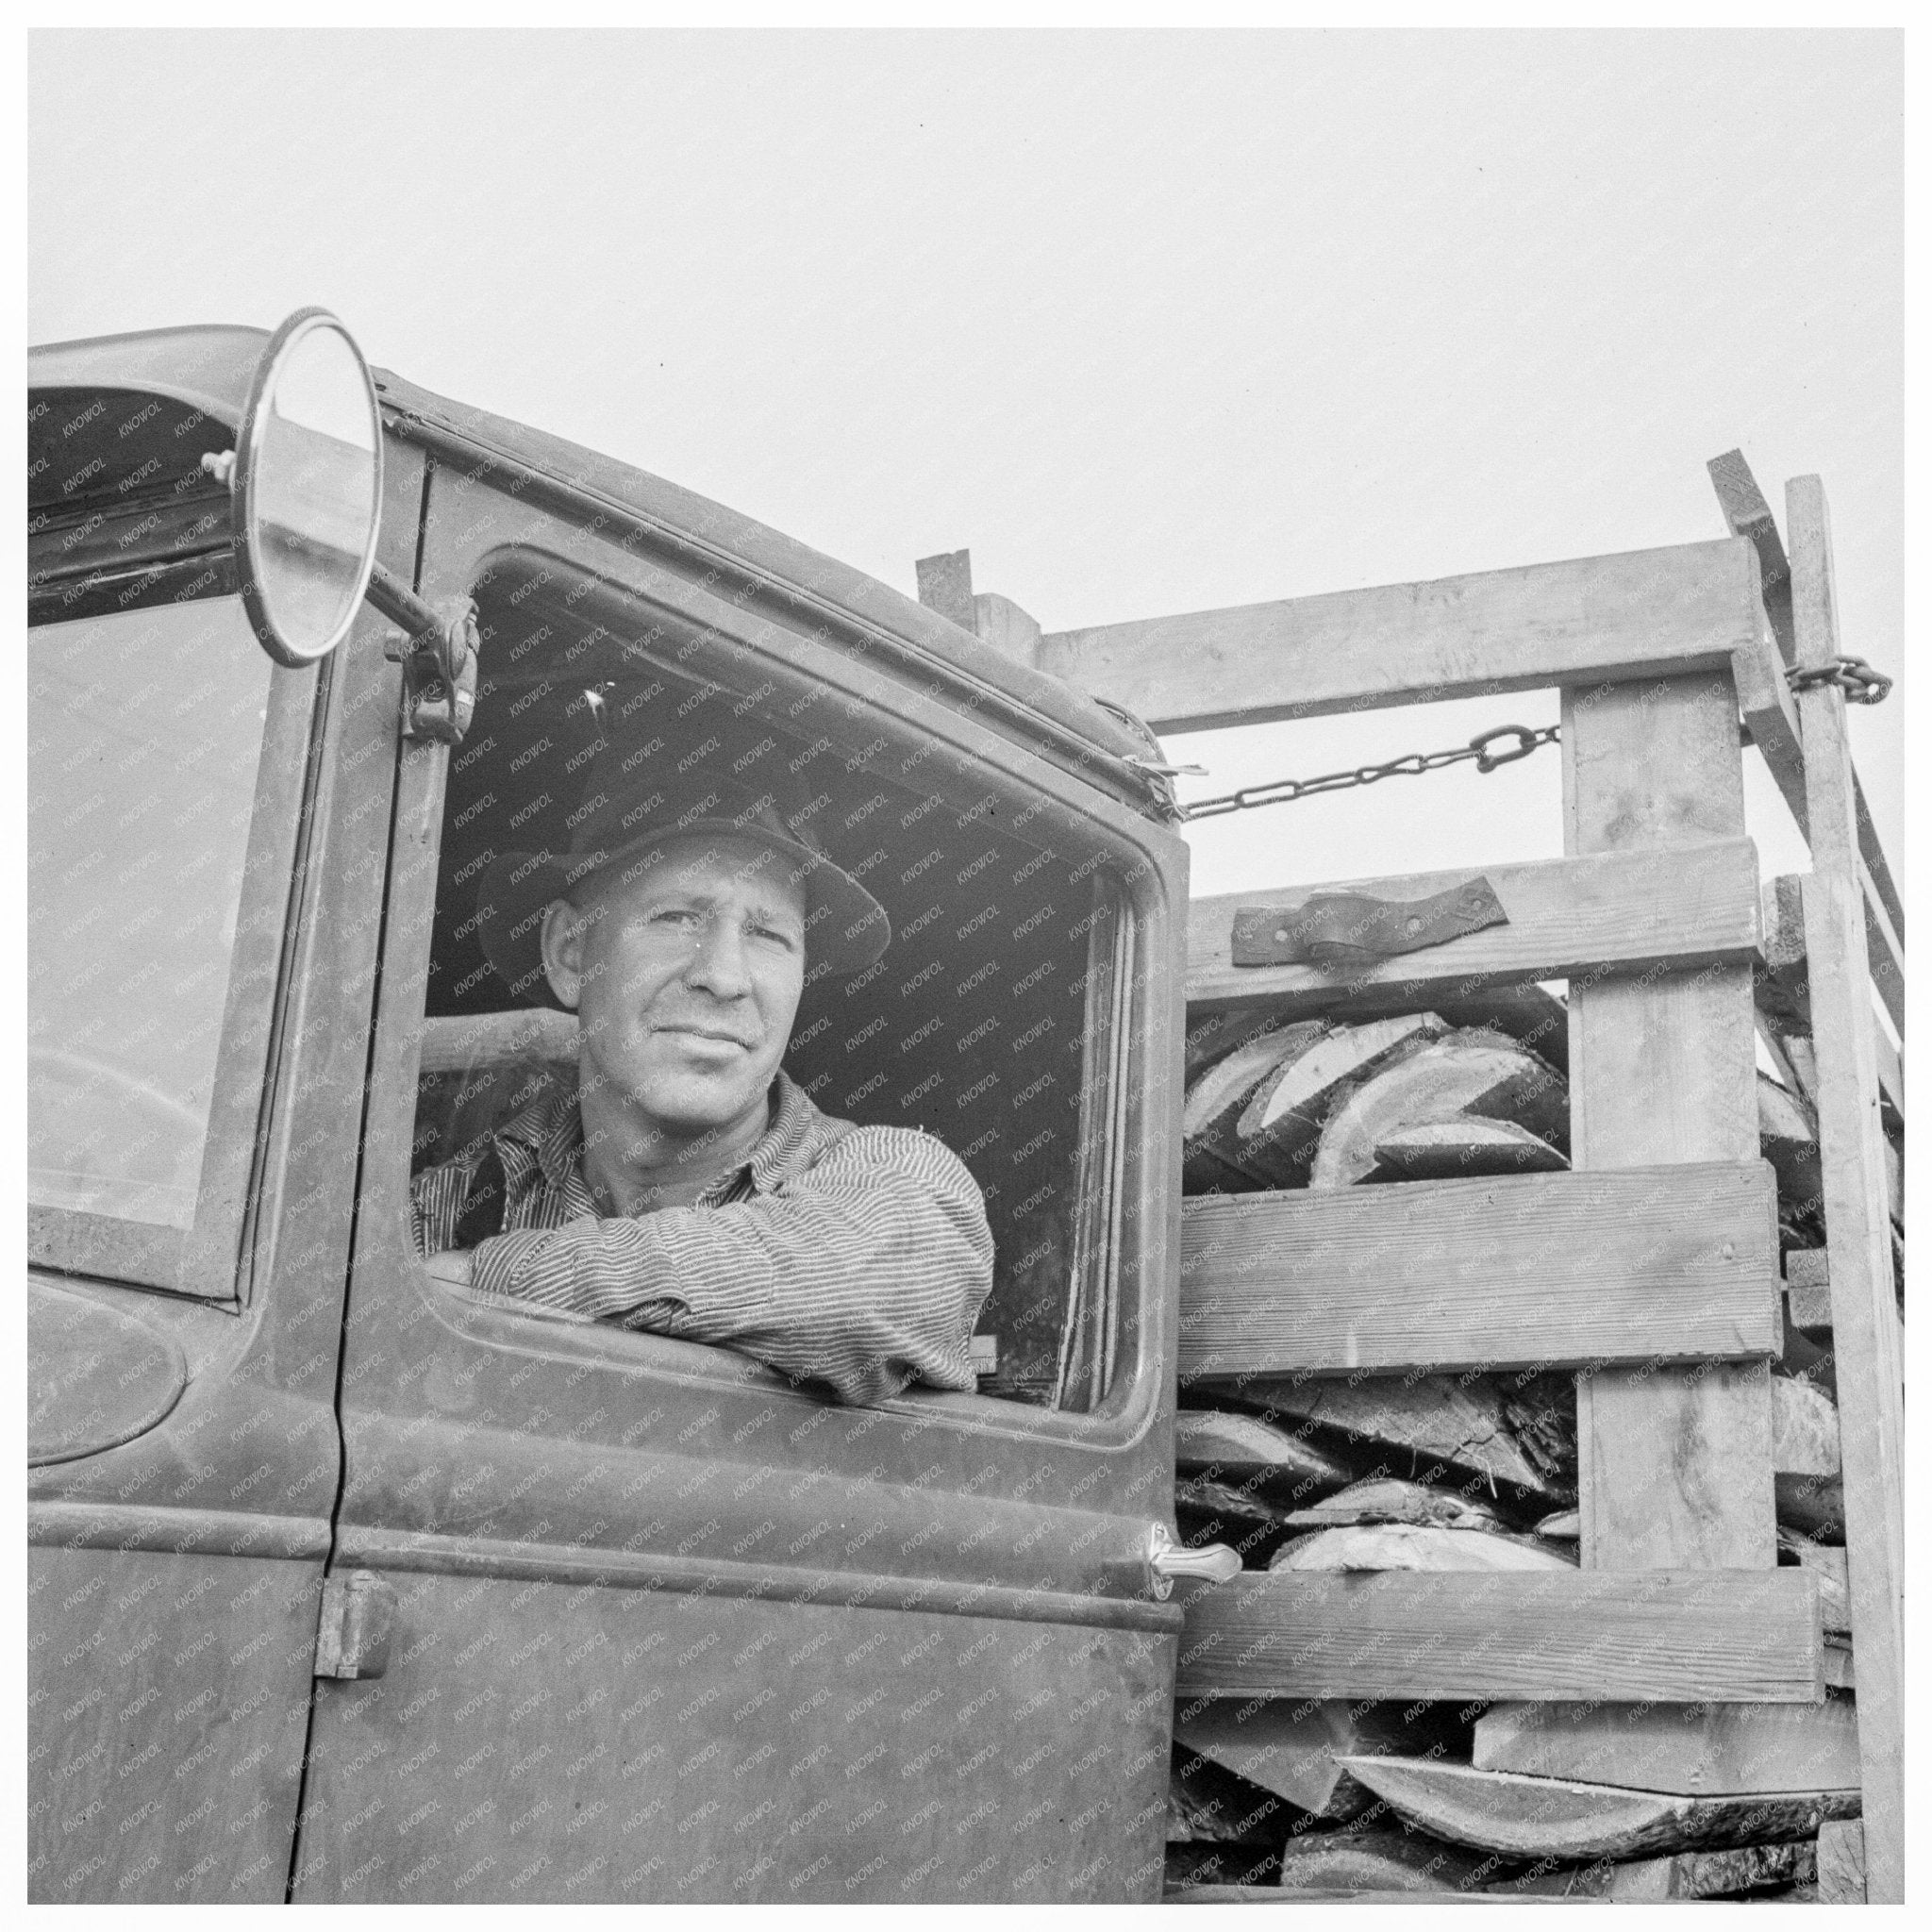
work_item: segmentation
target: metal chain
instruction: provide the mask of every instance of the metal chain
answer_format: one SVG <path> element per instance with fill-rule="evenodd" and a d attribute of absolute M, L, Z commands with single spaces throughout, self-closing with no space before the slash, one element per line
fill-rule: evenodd
<path fill-rule="evenodd" d="M 1183 820 L 1192 821 L 1367 785 L 1393 775 L 1419 775 L 1464 761 L 1474 760 L 1480 774 L 1526 757 L 1543 745 L 1559 741 L 1559 726 L 1552 725 L 1535 730 L 1516 724 L 1504 724 L 1482 733 L 1463 747 L 1427 754 L 1412 754 L 1377 765 L 1370 765 L 1306 779 L 1282 779 L 1182 807 Z M 1514 739 L 1513 747 L 1493 753 L 1489 746 L 1501 739 Z"/>
<path fill-rule="evenodd" d="M 1883 701 L 1892 688 L 1892 680 L 1857 657 L 1839 656 L 1824 665 L 1806 668 L 1794 667 L 1786 672 L 1788 683 L 1794 693 L 1819 686 L 1835 685 L 1842 690 L 1846 702 L 1874 706 Z"/>

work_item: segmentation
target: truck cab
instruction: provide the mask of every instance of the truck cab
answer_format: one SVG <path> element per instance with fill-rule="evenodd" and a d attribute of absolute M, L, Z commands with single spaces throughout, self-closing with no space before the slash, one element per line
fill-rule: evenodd
<path fill-rule="evenodd" d="M 1158 1897 L 1180 1615 L 1159 1556 L 1171 1545 L 1187 853 L 1145 730 L 868 577 L 658 477 L 374 372 L 373 580 L 463 633 L 468 656 L 441 661 L 355 589 L 325 653 L 264 651 L 291 598 L 252 553 L 242 496 L 271 489 L 258 418 L 280 331 L 164 330 L 40 348 L 29 356 L 30 1210 L 30 1895 L 42 1900 L 889 1900 Z M 431 1273 L 411 1241 L 410 1179 L 575 1078 L 574 1022 L 506 987 L 482 946 L 476 882 L 505 850 L 561 850 L 598 776 L 638 769 L 696 805 L 712 780 L 770 779 L 891 916 L 891 947 L 858 977 L 808 984 L 785 1069 L 826 1113 L 934 1134 L 967 1165 L 984 1194 L 997 1262 L 974 1344 L 976 1393 L 923 1388 L 857 1406 L 733 1350 L 495 1304 Z"/>

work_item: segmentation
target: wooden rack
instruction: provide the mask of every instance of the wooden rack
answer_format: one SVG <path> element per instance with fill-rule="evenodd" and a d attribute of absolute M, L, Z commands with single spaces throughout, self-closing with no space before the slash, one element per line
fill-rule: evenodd
<path fill-rule="evenodd" d="M 1307 967 L 1233 969 L 1226 953 L 1232 902 L 1196 901 L 1190 925 L 1189 1021 L 1252 1003 L 1281 1010 L 1405 1011 L 1474 988 L 1567 977 L 1573 1173 L 1335 1193 L 1268 1193 L 1185 1203 L 1181 1363 L 1328 1374 L 1536 1363 L 1577 1369 L 1581 1567 L 1574 1575 L 1251 1573 L 1191 1597 L 1179 1673 L 1183 1696 L 1497 1700 L 1476 1725 L 1477 1766 L 1599 1779 L 1639 1745 L 1629 1702 L 1690 1707 L 1748 1752 L 1752 1726 L 1823 1702 L 1826 1670 L 1815 1574 L 1776 1564 L 1769 1364 L 1783 1333 L 1778 1238 L 1757 1141 L 1756 1034 L 1816 1107 L 1828 1247 L 1792 1278 L 1793 1314 L 1817 1334 L 1824 1291 L 1836 1363 L 1868 1899 L 1903 1899 L 1901 1377 L 1884 1122 L 1903 1128 L 1903 1033 L 1904 910 L 1852 765 L 1840 688 L 1790 689 L 1785 673 L 1840 655 L 1825 497 L 1816 476 L 1787 486 L 1789 548 L 1736 452 L 1710 466 L 1733 537 L 1716 541 L 1046 635 L 1007 599 L 973 594 L 964 552 L 921 563 L 921 596 L 987 639 L 1168 733 L 1557 686 L 1562 696 L 1565 858 L 1488 870 L 1509 922 L 1339 979 Z M 1740 716 L 1809 841 L 1812 871 L 1760 891 L 1743 820 Z M 1566 1718 L 1559 1753 L 1532 1722 L 1539 1702 L 1602 1706 Z M 1386 896 L 1415 899 L 1464 876 L 1375 881 Z M 1293 905 L 1313 888 L 1242 893 L 1242 903 Z"/>

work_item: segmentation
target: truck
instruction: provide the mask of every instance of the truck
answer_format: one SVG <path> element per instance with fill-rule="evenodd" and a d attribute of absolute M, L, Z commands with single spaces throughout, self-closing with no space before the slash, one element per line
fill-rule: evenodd
<path fill-rule="evenodd" d="M 1490 654 L 1367 660 L 1198 619 L 1042 639 L 1015 606 L 968 593 L 949 616 L 661 478 L 372 370 L 335 316 L 304 309 L 276 330 L 190 326 L 51 345 L 29 353 L 29 1891 L 44 1901 L 1149 1900 L 1161 1896 L 1176 1696 L 1359 1696 L 1331 1654 L 1343 1599 L 1278 1614 L 1232 1550 L 1178 1533 L 1173 1498 L 1178 1376 L 1208 1371 L 1217 1307 L 1184 1294 L 1183 1267 L 1213 1273 L 1183 1215 L 1180 1130 L 1191 1026 L 1291 993 L 1301 1011 L 1388 1011 L 1433 973 L 1490 986 L 1587 971 L 1750 974 L 1763 946 L 1756 894 L 1720 940 L 1697 917 L 1638 948 L 1517 923 L 1382 974 L 1226 961 L 1228 907 L 1189 901 L 1188 848 L 1156 727 L 1239 716 L 1249 672 L 1265 717 L 1488 689 L 1698 677 L 1759 691 L 1758 741 L 1794 713 L 1782 683 L 1767 698 L 1761 568 L 1748 537 L 1601 563 L 1568 629 L 1531 609 Z M 733 1350 L 501 1306 L 431 1272 L 411 1242 L 410 1179 L 569 1080 L 571 1021 L 517 1000 L 484 948 L 475 882 L 504 851 L 562 848 L 600 783 L 642 769 L 672 801 L 767 781 L 891 913 L 892 946 L 859 975 L 808 984 L 786 1069 L 827 1112 L 938 1135 L 980 1184 L 998 1260 L 972 1347 L 978 1386 L 851 1405 Z M 1680 1682 L 1665 1697 L 1822 1698 L 1813 1579 L 1771 1568 L 1748 1606 L 1778 1655 L 1751 1686 Z M 1590 1593 L 1540 1591 L 1533 1615 L 1582 1629 L 1641 1598 L 1642 1617 L 1723 1626 L 1718 1595 L 1585 1557 Z M 1782 1285 L 1775 1232 L 1751 1221 L 1730 1288 L 1753 1314 L 1687 1350 L 1761 1371 Z M 1340 1374 L 1280 1333 L 1255 1342 L 1248 1367 Z M 1382 1694 L 1462 1696 L 1436 1649 Z M 1602 1699 L 1588 1668 L 1519 1695 Z M 1392 631 L 1441 622 L 1414 599 Z"/>

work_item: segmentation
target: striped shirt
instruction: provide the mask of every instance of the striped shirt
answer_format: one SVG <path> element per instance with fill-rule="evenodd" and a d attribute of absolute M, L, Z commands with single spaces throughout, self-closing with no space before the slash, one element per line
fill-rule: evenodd
<path fill-rule="evenodd" d="M 504 1177 L 501 1230 L 475 1246 L 472 1283 L 478 1293 L 739 1350 L 794 1378 L 826 1383 L 847 1403 L 880 1401 L 918 1380 L 949 1391 L 975 1389 L 967 1342 L 991 1285 L 994 1250 L 979 1189 L 961 1161 L 940 1141 L 921 1131 L 829 1118 L 781 1071 L 774 1121 L 742 1167 L 720 1176 L 694 1206 L 603 1219 L 583 1173 L 581 1123 L 574 1094 L 532 1106 L 489 1135 Z M 412 1184 L 415 1242 L 423 1255 L 453 1247 L 486 1151 L 482 1147 L 418 1175 Z"/>

